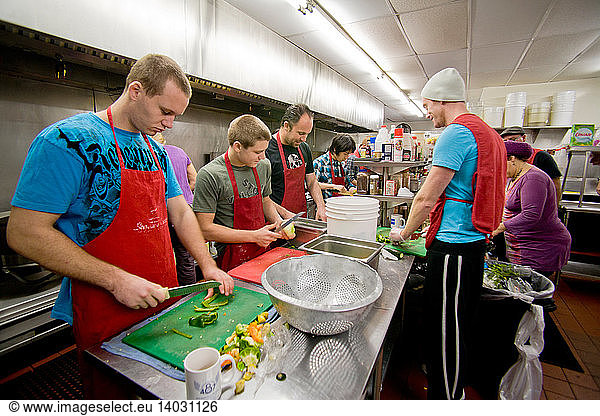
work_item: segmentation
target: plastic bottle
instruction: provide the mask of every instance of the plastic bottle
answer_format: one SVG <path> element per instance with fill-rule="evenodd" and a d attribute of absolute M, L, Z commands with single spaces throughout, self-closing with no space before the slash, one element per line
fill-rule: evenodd
<path fill-rule="evenodd" d="M 403 146 L 402 142 L 403 138 L 403 129 L 401 128 L 397 128 L 394 130 L 393 149 L 393 153 L 392 160 L 395 162 L 401 162 L 402 160 L 402 154 Z"/>
<path fill-rule="evenodd" d="M 417 136 L 413 135 L 412 138 L 412 146 L 411 161 L 413 161 L 417 160 L 417 146 L 418 140 Z"/>
<path fill-rule="evenodd" d="M 402 143 L 402 161 L 411 161 L 412 159 L 412 154 L 413 140 L 410 134 L 403 134 Z"/>
<path fill-rule="evenodd" d="M 389 133 L 386 125 L 382 125 L 376 137 L 375 141 L 375 145 L 374 152 L 377 153 L 381 154 L 382 150 L 382 144 L 388 142 L 389 140 Z"/>

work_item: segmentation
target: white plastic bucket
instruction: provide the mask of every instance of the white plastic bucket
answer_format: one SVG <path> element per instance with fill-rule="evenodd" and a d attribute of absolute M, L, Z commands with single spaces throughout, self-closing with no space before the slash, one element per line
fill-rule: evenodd
<path fill-rule="evenodd" d="M 467 109 L 472 113 L 482 118 L 483 118 L 483 114 L 484 108 L 483 104 L 480 100 L 476 102 L 468 102 L 467 105 Z"/>
<path fill-rule="evenodd" d="M 571 125 L 574 111 L 574 107 L 576 96 L 576 92 L 572 90 L 555 93 L 553 96 L 551 117 L 550 118 L 552 126 L 566 126 Z"/>
<path fill-rule="evenodd" d="M 573 111 L 552 111 L 551 116 L 551 125 L 554 126 L 568 126 L 572 125 Z"/>
<path fill-rule="evenodd" d="M 332 215 L 337 217 L 341 219 L 346 219 L 351 220 L 355 218 L 358 219 L 366 219 L 370 218 L 374 215 L 378 215 L 379 210 L 366 211 L 351 211 L 335 210 L 327 207 L 326 212 L 327 216 Z"/>
<path fill-rule="evenodd" d="M 373 216 L 372 218 L 364 219 L 354 219 L 350 220 L 338 218 L 333 215 L 328 215 L 327 222 L 327 233 L 329 234 L 365 240 L 372 241 L 376 241 L 376 234 L 378 215 Z"/>
<path fill-rule="evenodd" d="M 506 107 L 504 115 L 504 127 L 517 126 L 523 126 L 524 117 L 525 111 L 525 105 L 521 106 L 510 106 Z"/>
<path fill-rule="evenodd" d="M 517 106 L 526 106 L 526 92 L 514 92 L 506 95 L 506 100 L 505 105 L 506 107 Z"/>
<path fill-rule="evenodd" d="M 534 103 L 529 106 L 527 112 L 528 126 L 543 126 L 548 124 L 550 116 L 551 102 L 539 102 L 538 103 Z"/>
<path fill-rule="evenodd" d="M 379 202 L 377 199 L 368 197 L 344 196 L 337 197 L 326 199 L 326 206 L 334 207 L 339 206 L 346 208 L 347 207 L 379 207 Z"/>
<path fill-rule="evenodd" d="M 330 234 L 366 240 L 375 241 L 376 235 L 377 223 L 379 215 L 379 201 L 373 198 L 344 196 L 327 199 L 326 204 L 327 226 L 327 233 Z"/>
<path fill-rule="evenodd" d="M 484 121 L 492 127 L 502 127 L 502 122 L 504 110 L 504 107 L 484 107 Z"/>
<path fill-rule="evenodd" d="M 553 96 L 553 100 L 554 104 L 567 103 L 574 103 L 576 98 L 576 91 L 572 90 L 568 90 L 570 91 L 564 91 L 556 93 Z"/>

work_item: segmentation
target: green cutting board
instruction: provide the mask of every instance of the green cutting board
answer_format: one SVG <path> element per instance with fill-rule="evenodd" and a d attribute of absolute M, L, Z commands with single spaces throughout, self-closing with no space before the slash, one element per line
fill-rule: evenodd
<path fill-rule="evenodd" d="M 414 240 L 410 240 L 402 244 L 396 245 L 390 244 L 386 244 L 385 248 L 392 251 L 414 255 L 422 257 L 425 257 L 427 252 L 425 246 L 425 237 L 420 237 Z M 377 235 L 387 237 L 389 238 L 389 234 L 391 229 L 388 227 L 377 227 Z"/>
<path fill-rule="evenodd" d="M 124 343 L 183 370 L 183 362 L 187 354 L 193 350 L 202 347 L 213 347 L 219 350 L 225 343 L 226 338 L 230 336 L 238 323 L 248 324 L 259 314 L 270 308 L 272 304 L 268 295 L 237 286 L 229 297 L 229 304 L 218 308 L 219 318 L 215 323 L 203 328 L 192 327 L 188 323 L 189 318 L 201 314 L 194 311 L 194 306 L 202 307 L 201 303 L 206 295 L 206 291 L 195 296 L 173 309 L 154 319 L 144 326 L 122 338 Z M 172 327 L 192 336 L 191 340 L 172 331 Z M 224 297 L 220 296 L 214 302 L 220 301 Z"/>

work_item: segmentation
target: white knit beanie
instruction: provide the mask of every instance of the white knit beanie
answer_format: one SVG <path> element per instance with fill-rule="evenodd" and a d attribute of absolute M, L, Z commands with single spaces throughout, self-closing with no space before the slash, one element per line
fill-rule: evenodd
<path fill-rule="evenodd" d="M 433 75 L 431 78 L 425 85 L 421 93 L 422 98 L 425 98 L 436 101 L 450 101 L 452 102 L 465 101 L 466 97 L 465 90 L 465 85 L 464 81 L 457 70 L 454 68 L 446 68 Z"/>

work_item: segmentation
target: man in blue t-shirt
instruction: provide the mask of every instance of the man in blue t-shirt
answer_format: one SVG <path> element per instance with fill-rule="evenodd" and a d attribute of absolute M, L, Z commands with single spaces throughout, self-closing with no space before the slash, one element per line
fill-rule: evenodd
<path fill-rule="evenodd" d="M 435 144 L 431 171 L 414 199 L 405 228 L 391 232 L 390 237 L 401 242 L 408 239 L 427 218 L 432 210 L 440 212 L 441 219 L 431 222 L 428 240 L 432 240 L 427 253 L 427 273 L 424 290 L 425 304 L 426 358 L 429 399 L 464 399 L 464 388 L 466 384 L 466 357 L 471 341 L 471 329 L 478 305 L 483 275 L 483 265 L 485 250 L 485 235 L 476 229 L 472 220 L 474 193 L 473 175 L 478 168 L 478 143 L 471 129 L 456 123 L 467 115 L 464 82 L 456 69 L 446 68 L 433 76 L 422 89 L 423 106 L 427 111 L 427 117 L 433 120 L 435 128 L 446 127 Z M 475 116 L 469 114 L 471 125 L 482 126 L 486 124 Z M 434 204 L 445 201 L 442 211 L 434 210 Z"/>
<path fill-rule="evenodd" d="M 109 108 L 95 113 L 80 114 L 58 122 L 44 129 L 33 142 L 27 156 L 13 200 L 7 231 L 8 244 L 17 252 L 60 275 L 70 277 L 72 285 L 63 284 L 54 316 L 73 323 L 75 337 L 80 352 L 141 320 L 167 298 L 165 285 L 177 284 L 172 249 L 168 232 L 167 219 L 173 223 L 178 235 L 197 261 L 206 279 L 219 281 L 221 293 L 228 294 L 234 289 L 231 277 L 217 267 L 208 250 L 194 214 L 182 195 L 165 150 L 148 137 L 173 126 L 174 118 L 182 114 L 187 107 L 191 93 L 189 81 L 177 63 L 167 56 L 150 54 L 143 57 L 131 68 L 123 93 Z M 120 398 L 119 389 L 111 389 L 111 382 L 102 384 L 80 355 L 80 367 L 86 397 Z"/>

